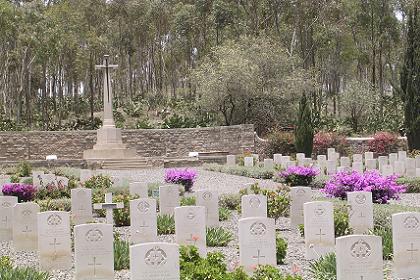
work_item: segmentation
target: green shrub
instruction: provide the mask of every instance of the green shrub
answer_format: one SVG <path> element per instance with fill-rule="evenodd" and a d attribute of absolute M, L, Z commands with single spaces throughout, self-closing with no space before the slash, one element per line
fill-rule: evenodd
<path fill-rule="evenodd" d="M 325 187 L 327 180 L 328 182 L 329 176 L 323 175 L 319 175 L 315 177 L 309 186 L 313 189 L 321 189 Z"/>
<path fill-rule="evenodd" d="M 52 199 L 36 200 L 35 202 L 40 206 L 40 210 L 41 212 L 50 211 L 63 211 L 70 212 L 71 210 L 71 199 L 69 198 L 62 198 L 60 199 Z"/>
<path fill-rule="evenodd" d="M 21 180 L 21 183 L 26 184 L 33 185 L 33 179 L 31 176 L 30 178 L 26 178 L 23 180 Z"/>
<path fill-rule="evenodd" d="M 13 264 L 9 256 L 1 256 L 0 259 L 0 268 L 12 268 L 13 266 Z"/>
<path fill-rule="evenodd" d="M 129 269 L 130 262 L 129 255 L 129 249 L 130 245 L 128 241 L 121 240 L 118 234 L 114 234 L 114 266 L 116 271 L 120 270 Z"/>
<path fill-rule="evenodd" d="M 382 237 L 383 253 L 383 259 L 386 260 L 392 260 L 393 254 L 393 247 L 392 232 L 392 228 L 386 227 L 379 227 L 379 226 L 374 228 L 371 232 L 371 234 Z"/>
<path fill-rule="evenodd" d="M 158 234 L 161 235 L 165 235 L 174 234 L 175 232 L 175 220 L 173 216 L 171 215 L 164 214 L 162 215 L 158 215 L 157 218 L 157 226 Z"/>
<path fill-rule="evenodd" d="M 49 184 L 49 185 L 39 188 L 36 194 L 36 199 L 41 200 L 49 199 L 53 199 L 70 198 L 71 196 L 71 192 L 70 188 L 62 186 L 58 186 L 54 184 Z"/>
<path fill-rule="evenodd" d="M 302 280 L 304 279 L 300 276 L 296 275 L 283 275 L 280 271 L 280 270 L 275 267 L 269 265 L 265 265 L 263 266 L 259 266 L 256 270 L 251 278 L 251 280 Z"/>
<path fill-rule="evenodd" d="M 318 280 L 334 280 L 337 278 L 336 273 L 336 258 L 335 254 L 329 254 L 317 260 L 311 262 L 310 265 L 309 272 L 312 277 L 311 278 L 311 279 Z"/>
<path fill-rule="evenodd" d="M 16 166 L 16 170 L 15 174 L 19 177 L 30 177 L 32 174 L 32 167 L 30 163 L 26 161 L 21 161 L 23 162 L 18 162 L 20 163 Z"/>
<path fill-rule="evenodd" d="M 231 210 L 230 210 L 227 208 L 223 207 L 219 207 L 219 221 L 226 221 L 230 218 L 231 214 Z"/>
<path fill-rule="evenodd" d="M 238 210 L 241 203 L 241 196 L 238 194 L 224 194 L 220 196 L 219 205 L 221 207 L 231 210 Z"/>
<path fill-rule="evenodd" d="M 3 280 L 15 280 L 19 279 L 32 280 L 46 280 L 50 279 L 50 277 L 49 273 L 45 272 L 41 272 L 34 268 L 30 267 L 14 267 L 10 264 L 12 263 L 7 263 L 3 257 L 2 258 L 0 262 L 0 279 Z M 4 266 L 3 262 L 6 262 Z"/>
<path fill-rule="evenodd" d="M 193 196 L 187 196 L 189 197 L 183 196 L 180 201 L 180 206 L 195 206 L 196 204 L 196 198 Z"/>
<path fill-rule="evenodd" d="M 402 177 L 398 179 L 397 180 L 396 182 L 401 185 L 405 185 L 406 187 L 406 193 L 420 193 L 420 178 L 414 177 L 413 178 L 407 177 Z"/>
<path fill-rule="evenodd" d="M 15 174 L 13 174 L 10 178 L 10 182 L 13 183 L 19 183 L 20 181 L 20 179 L 19 175 Z"/>
<path fill-rule="evenodd" d="M 268 157 L 272 157 L 275 153 L 289 154 L 293 154 L 296 153 L 295 141 L 295 137 L 293 133 L 285 132 L 276 130 L 270 133 L 267 138 L 267 144 L 264 150 L 264 154 Z"/>
<path fill-rule="evenodd" d="M 391 219 L 392 215 L 397 213 L 404 212 L 420 212 L 420 208 L 416 207 L 405 206 L 396 204 L 374 204 L 374 228 L 379 227 L 392 228 L 392 223 Z"/>
<path fill-rule="evenodd" d="M 340 204 L 335 204 L 334 207 L 334 221 L 335 233 L 335 237 L 338 237 L 348 235 L 352 233 L 349 223 L 348 209 L 346 205 Z"/>
<path fill-rule="evenodd" d="M 262 194 L 266 196 L 267 198 L 267 216 L 276 220 L 281 217 L 286 217 L 289 215 L 290 201 L 288 195 L 280 193 L 275 191 L 269 190 L 262 190 Z"/>
<path fill-rule="evenodd" d="M 149 183 L 148 186 L 148 196 L 151 197 L 157 197 L 158 199 L 159 193 L 159 189 L 160 183 Z M 156 193 L 157 195 L 157 196 L 155 195 Z"/>
<path fill-rule="evenodd" d="M 102 175 L 98 175 L 92 177 L 84 183 L 84 185 L 86 188 L 95 189 L 107 189 L 111 188 L 112 184 L 111 178 L 108 176 Z"/>
<path fill-rule="evenodd" d="M 233 240 L 233 234 L 229 231 L 221 227 L 216 227 L 214 228 L 208 228 L 206 232 L 206 238 L 207 246 L 210 247 L 225 247 L 227 246 L 229 242 Z"/>
<path fill-rule="evenodd" d="M 276 237 L 276 250 L 277 264 L 284 264 L 284 260 L 286 256 L 287 252 L 287 246 L 288 248 L 287 242 L 279 235 L 281 234 L 277 234 Z"/>

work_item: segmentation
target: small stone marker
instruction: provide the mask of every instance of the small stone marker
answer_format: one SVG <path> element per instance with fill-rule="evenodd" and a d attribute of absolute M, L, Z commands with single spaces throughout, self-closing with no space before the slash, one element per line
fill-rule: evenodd
<path fill-rule="evenodd" d="M 363 174 L 364 168 L 363 162 L 362 161 L 358 162 L 360 161 L 354 161 L 352 164 L 352 171 L 355 171 L 359 173 Z"/>
<path fill-rule="evenodd" d="M 347 197 L 349 208 L 349 224 L 355 234 L 368 234 L 369 230 L 373 229 L 373 211 L 372 192 L 356 191 L 354 192 L 348 192 Z"/>
<path fill-rule="evenodd" d="M 153 242 L 157 240 L 157 215 L 156 211 L 157 203 L 155 199 L 149 198 L 139 198 L 141 199 L 130 200 L 130 219 L 131 241 L 132 244 L 136 244 L 148 242 Z"/>
<path fill-rule="evenodd" d="M 281 165 L 282 159 L 282 154 L 273 154 L 273 159 L 275 164 L 280 165 Z M 420 164 L 419 167 L 420 169 Z"/>
<path fill-rule="evenodd" d="M 306 258 L 309 260 L 313 260 L 332 252 L 334 252 L 334 247 L 335 243 L 334 232 L 333 205 L 331 202 L 315 201 L 313 202 L 308 202 L 304 204 L 304 228 L 305 236 Z"/>
<path fill-rule="evenodd" d="M 247 167 L 253 167 L 254 165 L 254 157 L 250 156 L 252 157 L 244 157 L 244 166 Z"/>
<path fill-rule="evenodd" d="M 405 171 L 405 176 L 410 177 L 415 177 L 416 175 L 416 160 L 413 158 L 406 158 L 405 163 L 406 170 Z"/>
<path fill-rule="evenodd" d="M 390 165 L 384 165 L 382 168 L 382 173 L 381 171 L 382 176 L 390 176 L 394 174 L 394 170 L 393 166 L 389 164 Z"/>
<path fill-rule="evenodd" d="M 351 166 L 351 161 L 349 157 L 341 157 L 340 160 L 340 166 L 347 168 L 350 168 Z"/>
<path fill-rule="evenodd" d="M 388 157 L 386 156 L 379 156 L 378 159 L 378 163 L 379 171 L 382 172 L 383 166 L 388 165 Z"/>
<path fill-rule="evenodd" d="M 111 176 L 111 179 L 113 187 L 125 187 L 129 185 L 129 183 L 128 178 L 121 176 Z"/>
<path fill-rule="evenodd" d="M 58 211 L 50 211 L 38 213 L 38 244 L 39 262 L 41 270 L 63 270 L 70 269 L 72 266 L 71 245 L 70 232 L 70 215 L 68 212 Z"/>
<path fill-rule="evenodd" d="M 281 168 L 286 168 L 286 163 L 289 162 L 290 162 L 290 156 L 282 156 L 281 163 Z"/>
<path fill-rule="evenodd" d="M 405 162 L 401 161 L 398 161 L 394 162 L 394 172 L 396 175 L 403 176 L 405 175 Z"/>
<path fill-rule="evenodd" d="M 420 276 L 420 212 L 405 212 L 392 215 L 392 226 L 393 248 L 394 274 L 396 278 L 403 279 L 418 279 Z"/>
<path fill-rule="evenodd" d="M 205 207 L 199 206 L 185 206 L 181 207 L 175 207 L 175 228 L 176 242 L 180 245 L 192 245 L 197 247 L 199 252 L 201 256 L 206 256 L 207 252 L 206 243 L 206 226 L 205 211 Z"/>
<path fill-rule="evenodd" d="M 327 163 L 327 175 L 333 175 L 337 173 L 337 164 L 336 160 L 328 160 Z"/>
<path fill-rule="evenodd" d="M 100 203 L 94 204 L 94 209 L 96 210 L 105 209 L 106 211 L 106 223 L 109 224 L 113 225 L 114 224 L 113 215 L 113 210 L 116 209 L 120 209 L 124 208 L 124 203 L 122 202 L 113 203 L 112 200 L 112 193 L 106 193 L 105 196 L 105 203 Z"/>
<path fill-rule="evenodd" d="M 239 241 L 240 265 L 243 266 L 246 272 L 251 273 L 260 265 L 271 265 L 276 266 L 276 242 L 274 222 L 274 219 L 255 217 L 257 218 L 243 218 L 239 220 Z"/>
<path fill-rule="evenodd" d="M 365 160 L 366 166 L 366 170 L 368 171 L 377 170 L 377 160 L 375 159 L 367 159 Z"/>
<path fill-rule="evenodd" d="M 336 153 L 335 148 L 328 148 L 327 151 L 327 156 L 328 160 L 337 160 L 336 155 Z"/>
<path fill-rule="evenodd" d="M 319 169 L 320 173 L 320 174 L 324 175 L 326 174 L 327 164 L 327 160 L 326 155 L 318 155 L 317 158 L 317 165 Z"/>
<path fill-rule="evenodd" d="M 365 152 L 364 155 L 365 160 L 369 160 L 374 159 L 374 153 L 372 152 Z"/>
<path fill-rule="evenodd" d="M 398 161 L 403 161 L 404 163 L 407 157 L 407 152 L 405 151 L 398 151 Z"/>
<path fill-rule="evenodd" d="M 137 182 L 132 182 L 130 183 L 129 184 L 129 189 L 130 195 L 134 196 L 138 195 L 140 199 L 141 198 L 147 198 L 148 196 L 148 185 L 147 183 Z"/>
<path fill-rule="evenodd" d="M 179 207 L 180 203 L 179 189 L 178 186 L 174 185 L 165 185 L 159 187 L 159 210 L 160 214 L 173 215 L 174 215 L 174 209 L 175 207 Z"/>
<path fill-rule="evenodd" d="M 43 185 L 41 185 L 41 179 L 43 174 L 44 176 L 44 171 L 33 171 L 32 173 L 33 185 L 34 187 L 39 188 Z"/>
<path fill-rule="evenodd" d="M 42 174 L 37 178 L 39 178 L 40 186 L 40 187 L 45 188 L 48 186 L 57 186 L 57 179 L 55 174 Z"/>
<path fill-rule="evenodd" d="M 303 153 L 297 153 L 296 156 L 297 165 L 299 166 L 303 166 L 304 164 L 305 154 Z"/>
<path fill-rule="evenodd" d="M 363 162 L 363 155 L 361 154 L 354 154 L 353 157 L 353 162 Z"/>
<path fill-rule="evenodd" d="M 337 280 L 383 280 L 383 270 L 382 247 L 382 242 L 381 237 L 370 235 L 351 235 L 337 238 L 336 252 L 337 272 Z"/>
<path fill-rule="evenodd" d="M 57 187 L 62 188 L 66 188 L 68 187 L 69 179 L 66 177 L 60 176 L 58 176 L 56 177 Z"/>
<path fill-rule="evenodd" d="M 290 196 L 291 200 L 290 209 L 290 213 L 291 225 L 293 226 L 297 226 L 304 223 L 304 219 L 303 204 L 312 200 L 312 191 L 310 187 L 304 187 L 298 186 L 300 187 L 291 187 L 290 190 Z"/>
<path fill-rule="evenodd" d="M 12 240 L 13 236 L 12 234 L 13 224 L 14 223 L 13 218 L 13 208 L 18 202 L 18 198 L 14 196 L 1 196 L 0 199 L 0 241 L 8 241 Z"/>
<path fill-rule="evenodd" d="M 397 160 L 398 162 L 398 154 L 396 153 L 390 153 L 388 157 L 389 159 L 389 164 L 393 165 L 394 167 L 394 164 Z"/>
<path fill-rule="evenodd" d="M 93 279 L 114 280 L 114 260 L 113 237 L 113 226 L 108 224 L 86 224 L 82 225 L 78 225 L 74 227 L 75 251 L 75 280 L 89 280 Z"/>
<path fill-rule="evenodd" d="M 420 168 L 416 168 L 416 177 L 420 177 Z"/>
<path fill-rule="evenodd" d="M 196 191 L 196 205 L 199 206 L 204 206 L 206 210 L 206 223 L 207 227 L 218 227 L 220 223 L 219 222 L 219 208 L 218 204 L 219 200 L 218 194 L 216 191 L 202 190 L 198 190 L 200 191 Z"/>
<path fill-rule="evenodd" d="M 37 203 L 30 202 L 16 204 L 13 209 L 13 245 L 16 251 L 37 251 L 38 245 L 38 228 L 37 215 L 40 211 L 40 207 Z"/>
<path fill-rule="evenodd" d="M 249 194 L 251 195 L 243 195 L 241 199 L 241 206 L 242 218 L 253 217 L 267 217 L 267 197 L 263 195 Z"/>
<path fill-rule="evenodd" d="M 236 164 L 236 156 L 234 155 L 227 155 L 226 162 L 227 165 L 231 166 L 235 166 Z"/>
<path fill-rule="evenodd" d="M 88 223 L 93 221 L 92 204 L 92 190 L 87 188 L 76 188 L 71 190 L 71 208 L 72 220 L 75 225 L 83 224 Z"/>
<path fill-rule="evenodd" d="M 130 264 L 131 280 L 180 280 L 179 250 L 178 244 L 173 244 L 160 242 L 153 242 L 149 243 L 139 244 L 130 247 Z"/>
<path fill-rule="evenodd" d="M 267 169 L 273 169 L 274 167 L 274 160 L 272 159 L 264 159 L 264 168 Z"/>

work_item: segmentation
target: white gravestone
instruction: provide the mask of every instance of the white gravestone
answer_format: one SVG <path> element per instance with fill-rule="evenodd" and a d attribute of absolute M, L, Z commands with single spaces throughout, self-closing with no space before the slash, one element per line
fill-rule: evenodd
<path fill-rule="evenodd" d="M 317 165 L 321 174 L 321 175 L 325 175 L 326 173 L 327 164 L 327 160 L 326 155 L 318 155 L 317 158 Z"/>
<path fill-rule="evenodd" d="M 361 154 L 354 154 L 353 157 L 353 162 L 363 162 L 363 155 Z"/>
<path fill-rule="evenodd" d="M 353 162 L 352 165 L 352 171 L 355 171 L 362 174 L 364 170 L 364 167 L 363 162 L 359 161 L 361 162 L 355 161 L 357 162 Z"/>
<path fill-rule="evenodd" d="M 304 164 L 305 154 L 303 153 L 297 153 L 296 156 L 297 165 L 299 166 L 303 166 Z"/>
<path fill-rule="evenodd" d="M 253 217 L 267 217 L 267 197 L 263 195 L 249 194 L 251 195 L 243 195 L 241 199 L 241 204 L 242 218 Z"/>
<path fill-rule="evenodd" d="M 416 160 L 413 158 L 406 158 L 405 163 L 406 168 L 405 172 L 405 176 L 410 177 L 415 177 L 416 175 Z"/>
<path fill-rule="evenodd" d="M 0 199 L 0 241 L 8 241 L 12 240 L 13 236 L 12 234 L 13 228 L 13 208 L 18 202 L 18 198 L 14 196 L 1 196 Z"/>
<path fill-rule="evenodd" d="M 304 204 L 304 230 L 305 236 L 306 258 L 309 260 L 313 260 L 325 255 L 334 251 L 335 240 L 334 231 L 333 204 L 330 202 L 314 201 L 316 202 L 309 202 Z"/>
<path fill-rule="evenodd" d="M 257 218 L 243 218 L 239 220 L 239 241 L 240 265 L 243 266 L 246 272 L 251 273 L 260 265 L 269 265 L 276 266 L 276 241 L 274 221 L 273 219 L 256 217 Z"/>
<path fill-rule="evenodd" d="M 113 226 L 108 224 L 86 224 L 75 226 L 74 230 L 75 264 L 75 280 L 89 280 L 93 279 L 110 280 L 114 280 L 114 260 L 113 237 Z"/>
<path fill-rule="evenodd" d="M 416 166 L 416 168 L 420 168 L 420 155 L 416 155 L 418 156 L 415 156 Z"/>
<path fill-rule="evenodd" d="M 337 238 L 336 253 L 337 276 L 337 280 L 383 280 L 383 270 L 382 247 L 382 242 L 381 237 L 370 235 L 351 235 Z"/>
<path fill-rule="evenodd" d="M 70 215 L 68 212 L 58 211 L 50 211 L 38 213 L 38 248 L 40 269 L 45 270 L 63 270 L 70 269 L 72 266 L 71 245 L 70 232 Z"/>
<path fill-rule="evenodd" d="M 328 148 L 327 150 L 327 154 L 328 160 L 337 160 L 336 155 L 336 153 L 335 148 Z"/>
<path fill-rule="evenodd" d="M 327 175 L 333 175 L 337 173 L 337 164 L 336 160 L 328 160 L 327 163 Z"/>
<path fill-rule="evenodd" d="M 390 165 L 384 165 L 382 168 L 382 176 L 390 176 L 394 174 L 394 170 L 393 166 L 389 164 Z"/>
<path fill-rule="evenodd" d="M 405 162 L 401 161 L 398 161 L 394 162 L 394 172 L 396 175 L 403 176 L 405 175 Z"/>
<path fill-rule="evenodd" d="M 297 226 L 304 223 L 304 221 L 303 204 L 312 200 L 312 191 L 310 187 L 303 187 L 300 186 L 296 187 L 291 187 L 290 190 L 290 197 L 291 201 L 290 208 L 290 215 L 291 225 L 293 226 Z"/>
<path fill-rule="evenodd" d="M 282 156 L 281 163 L 281 168 L 284 168 L 282 169 L 286 168 L 286 163 L 291 161 L 289 160 L 291 159 L 290 156 Z"/>
<path fill-rule="evenodd" d="M 139 198 L 147 198 L 148 196 L 148 185 L 147 183 L 137 182 L 132 182 L 130 183 L 129 184 L 129 191 L 131 196 L 139 196 Z"/>
<path fill-rule="evenodd" d="M 175 228 L 176 242 L 180 245 L 192 245 L 197 247 L 199 252 L 201 256 L 206 256 L 207 252 L 206 243 L 206 226 L 205 211 L 205 207 L 199 206 L 185 206 L 181 207 L 175 207 Z"/>
<path fill-rule="evenodd" d="M 394 164 L 397 160 L 398 162 L 398 154 L 396 153 L 390 153 L 388 157 L 389 157 L 389 164 L 393 165 L 394 167 Z"/>
<path fill-rule="evenodd" d="M 66 188 L 68 187 L 69 179 L 66 177 L 60 176 L 58 176 L 56 177 L 57 187 L 62 188 Z"/>
<path fill-rule="evenodd" d="M 39 178 L 40 186 L 40 187 L 45 188 L 48 186 L 53 186 L 57 187 L 57 178 L 55 174 L 42 174 L 37 178 Z"/>
<path fill-rule="evenodd" d="M 244 160 L 244 166 L 247 167 L 253 167 L 254 165 L 254 157 L 250 156 L 252 157 L 245 157 Z"/>
<path fill-rule="evenodd" d="M 32 173 L 33 185 L 34 187 L 39 188 L 41 187 L 41 182 L 40 182 L 42 177 L 40 176 L 44 175 L 44 171 L 33 171 Z"/>
<path fill-rule="evenodd" d="M 369 230 L 373 229 L 373 210 L 372 193 L 370 192 L 357 191 L 353 192 L 347 192 L 347 199 L 349 207 L 349 224 L 355 234 L 365 234 L 369 233 Z"/>
<path fill-rule="evenodd" d="M 179 188 L 175 185 L 165 185 L 159 187 L 159 212 L 160 214 L 169 215 L 174 215 L 174 208 L 179 206 L 180 204 Z"/>
<path fill-rule="evenodd" d="M 407 152 L 405 151 L 398 151 L 398 161 L 402 161 L 406 162 L 405 161 L 407 157 Z"/>
<path fill-rule="evenodd" d="M 121 176 L 111 176 L 111 179 L 113 187 L 125 187 L 129 185 L 129 181 L 128 178 Z"/>
<path fill-rule="evenodd" d="M 157 215 L 156 210 L 157 204 L 155 199 L 149 198 L 139 198 L 141 199 L 130 200 L 130 220 L 131 242 L 132 244 L 136 244 L 148 242 L 153 242 L 157 240 Z"/>
<path fill-rule="evenodd" d="M 288 162 L 284 162 L 285 166 L 286 169 L 290 167 L 292 167 L 296 166 L 296 161 L 286 161 Z"/>
<path fill-rule="evenodd" d="M 102 209 L 106 210 L 106 223 L 109 224 L 113 225 L 114 223 L 113 214 L 113 210 L 118 209 L 123 209 L 124 207 L 124 203 L 122 202 L 113 203 L 112 193 L 106 193 L 105 196 L 105 203 L 98 203 L 94 204 L 94 209 L 97 210 L 102 210 Z"/>
<path fill-rule="evenodd" d="M 366 170 L 368 171 L 377 170 L 377 160 L 375 159 L 367 159 L 365 160 L 366 166 Z"/>
<path fill-rule="evenodd" d="M 40 207 L 38 204 L 31 202 L 27 202 L 23 203 L 19 203 L 14 206 L 13 213 L 13 244 L 16 251 L 37 251 L 38 245 L 38 228 L 37 215 L 40 211 Z"/>
<path fill-rule="evenodd" d="M 420 177 L 420 168 L 416 168 L 416 177 Z"/>
<path fill-rule="evenodd" d="M 372 152 L 365 152 L 364 155 L 365 160 L 375 159 L 374 158 L 374 153 Z"/>
<path fill-rule="evenodd" d="M 75 225 L 83 224 L 88 223 L 93 221 L 92 204 L 92 190 L 87 188 L 76 188 L 71 190 L 71 208 L 72 220 Z"/>
<path fill-rule="evenodd" d="M 280 165 L 281 165 L 282 159 L 282 154 L 273 154 L 273 159 L 275 164 Z M 420 169 L 420 164 L 419 167 Z"/>
<path fill-rule="evenodd" d="M 92 170 L 87 169 L 84 169 L 80 170 L 80 182 L 83 184 L 94 176 L 94 174 Z"/>
<path fill-rule="evenodd" d="M 352 167 L 351 166 L 351 161 L 349 157 L 341 157 L 340 160 L 340 166 L 348 168 Z"/>
<path fill-rule="evenodd" d="M 405 212 L 392 215 L 392 228 L 394 273 L 396 278 L 403 279 L 420 279 L 420 212 Z"/>
<path fill-rule="evenodd" d="M 273 169 L 274 167 L 274 160 L 272 159 L 264 159 L 264 168 L 267 169 Z"/>
<path fill-rule="evenodd" d="M 160 242 L 153 242 L 151 243 L 147 243 L 135 245 L 130 247 L 130 280 L 180 280 L 179 248 L 177 244 L 164 243 Z"/>
<path fill-rule="evenodd" d="M 230 166 L 235 166 L 236 164 L 236 156 L 234 155 L 227 155 L 226 160 L 226 164 Z"/>
<path fill-rule="evenodd" d="M 378 159 L 378 163 L 379 171 L 382 172 L 383 166 L 388 165 L 388 157 L 386 156 L 379 156 Z"/>
<path fill-rule="evenodd" d="M 207 227 L 218 227 L 220 223 L 219 222 L 219 208 L 218 204 L 219 200 L 218 193 L 215 191 L 204 190 L 200 190 L 195 193 L 196 195 L 196 205 L 199 206 L 204 206 L 206 210 L 206 223 Z"/>

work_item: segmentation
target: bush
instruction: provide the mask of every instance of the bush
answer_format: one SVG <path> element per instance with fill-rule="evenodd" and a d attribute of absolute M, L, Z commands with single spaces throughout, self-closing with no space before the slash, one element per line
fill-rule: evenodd
<path fill-rule="evenodd" d="M 219 206 L 222 208 L 225 208 L 231 210 L 238 210 L 240 206 L 241 202 L 241 196 L 238 194 L 224 194 L 220 196 Z"/>
<path fill-rule="evenodd" d="M 124 208 L 114 210 L 114 220 L 115 224 L 117 227 L 124 226 L 129 226 L 130 224 L 130 213 L 129 208 L 130 200 L 137 198 L 137 197 L 132 196 L 128 193 L 124 193 L 122 194 L 118 194 L 113 197 L 113 202 L 123 202 L 124 204 Z"/>
<path fill-rule="evenodd" d="M 52 183 L 40 188 L 39 188 L 36 194 L 36 199 L 39 200 L 51 199 L 70 198 L 71 196 L 71 192 L 69 188 L 60 184 L 56 184 Z"/>
<path fill-rule="evenodd" d="M 16 167 L 16 172 L 15 172 L 18 177 L 30 177 L 32 173 L 32 167 L 30 163 L 26 161 L 21 161 L 23 162 L 19 162 L 19 163 Z"/>
<path fill-rule="evenodd" d="M 251 280 L 302 280 L 304 279 L 300 276 L 296 275 L 282 275 L 282 273 L 275 267 L 269 265 L 266 265 L 262 266 L 258 266 L 256 270 L 251 278 Z"/>
<path fill-rule="evenodd" d="M 295 129 L 295 144 L 297 152 L 305 153 L 306 157 L 311 157 L 313 149 L 313 143 L 314 133 L 310 103 L 307 98 L 306 93 L 304 93 L 301 98 L 299 103 L 299 107 L 297 125 Z"/>
<path fill-rule="evenodd" d="M 10 183 L 12 184 L 7 184 L 3 185 L 2 189 L 2 193 L 5 195 L 10 196 L 14 196 L 18 197 L 18 201 L 21 202 L 25 202 L 32 201 L 35 197 L 37 190 L 33 185 L 24 184 L 18 183 Z"/>
<path fill-rule="evenodd" d="M 416 207 L 406 206 L 395 204 L 374 204 L 374 227 L 381 227 L 392 228 L 392 223 L 391 219 L 392 215 L 397 213 L 404 212 L 420 212 L 420 208 Z"/>
<path fill-rule="evenodd" d="M 319 172 L 315 169 L 311 167 L 295 166 L 291 166 L 293 167 L 290 167 L 286 170 L 280 173 L 279 176 L 280 177 L 284 179 L 285 183 L 291 186 L 309 186 L 318 173 Z"/>
<path fill-rule="evenodd" d="M 382 237 L 383 253 L 383 259 L 386 260 L 392 260 L 393 254 L 393 247 L 392 232 L 392 228 L 388 227 L 378 226 L 380 227 L 374 227 L 373 231 L 371 231 L 371 234 Z"/>
<path fill-rule="evenodd" d="M 420 178 L 416 177 L 411 178 L 409 177 L 401 177 L 396 180 L 397 184 L 402 185 L 404 185 L 406 188 L 406 193 L 420 193 Z"/>
<path fill-rule="evenodd" d="M 267 198 L 267 214 L 269 218 L 273 218 L 276 222 L 278 218 L 282 217 L 286 217 L 289 215 L 290 201 L 289 197 L 286 195 L 284 195 L 275 191 L 269 190 L 262 190 L 262 194 L 266 196 Z"/>
<path fill-rule="evenodd" d="M 227 208 L 223 207 L 219 207 L 219 221 L 226 221 L 230 218 L 231 214 L 231 211 Z"/>
<path fill-rule="evenodd" d="M 40 210 L 41 212 L 50 211 L 63 211 L 70 212 L 71 210 L 71 199 L 67 198 L 63 198 L 61 199 L 54 199 L 36 200 L 35 202 L 40 206 Z"/>
<path fill-rule="evenodd" d="M 174 234 L 175 232 L 175 220 L 173 216 L 171 215 L 164 214 L 162 215 L 158 215 L 157 218 L 157 226 L 158 234 L 161 235 L 165 235 Z"/>
<path fill-rule="evenodd" d="M 273 154 L 279 153 L 286 154 L 292 154 L 296 153 L 295 141 L 295 137 L 293 133 L 288 132 L 284 132 L 276 130 L 270 133 L 267 138 L 267 144 L 264 153 L 266 156 L 272 158 Z"/>
<path fill-rule="evenodd" d="M 388 132 L 377 132 L 373 137 L 373 139 L 368 142 L 369 150 L 370 151 L 378 154 L 379 155 L 387 155 L 398 150 L 398 135 Z"/>
<path fill-rule="evenodd" d="M 325 132 L 321 131 L 317 133 L 316 133 L 314 137 L 313 148 L 313 153 L 317 155 L 326 154 L 327 154 L 327 149 L 331 147 L 333 147 L 341 154 L 345 154 L 347 153 L 348 145 L 346 138 L 335 133 L 329 132 Z"/>
<path fill-rule="evenodd" d="M 84 183 L 84 185 L 86 188 L 95 189 L 108 189 L 112 187 L 112 181 L 110 177 L 108 176 L 102 175 L 98 175 L 92 177 Z"/>
<path fill-rule="evenodd" d="M 372 192 L 373 201 L 374 203 L 385 204 L 391 199 L 399 199 L 399 194 L 405 191 L 405 187 L 396 183 L 397 176 L 382 177 L 377 171 L 369 171 L 362 174 L 354 171 L 352 172 L 340 172 L 333 176 L 327 183 L 325 187 L 322 191 L 330 197 L 336 197 L 342 199 L 346 199 L 346 193 L 354 191 L 367 191 Z"/>
<path fill-rule="evenodd" d="M 233 240 L 233 236 L 232 233 L 225 229 L 221 227 L 216 227 L 212 228 L 207 228 L 206 234 L 206 238 L 207 246 L 210 247 L 225 247 L 227 246 L 229 242 Z"/>
<path fill-rule="evenodd" d="M 169 169 L 165 171 L 165 182 L 168 183 L 179 184 L 183 186 L 184 186 L 185 192 L 190 192 L 193 186 L 195 180 L 197 176 L 197 172 L 195 170 L 183 169 Z"/>
<path fill-rule="evenodd" d="M 116 271 L 120 270 L 129 269 L 130 262 L 129 255 L 129 249 L 130 245 L 129 242 L 120 239 L 120 235 L 116 234 L 114 236 L 114 266 Z"/>
<path fill-rule="evenodd" d="M 287 242 L 279 235 L 281 234 L 277 234 L 276 237 L 276 253 L 277 263 L 278 265 L 283 264 L 284 264 L 284 260 L 286 256 L 287 252 L 287 246 L 288 248 Z"/>
<path fill-rule="evenodd" d="M 48 280 L 51 278 L 50 277 L 49 273 L 45 272 L 41 272 L 34 268 L 30 267 L 18 267 L 0 266 L 0 279 L 3 280 L 15 280 L 19 279 L 32 280 Z"/>
<path fill-rule="evenodd" d="M 193 196 L 183 196 L 180 201 L 180 206 L 195 206 L 196 204 L 196 198 Z"/>
<path fill-rule="evenodd" d="M 310 275 L 312 276 L 311 279 L 318 280 L 333 280 L 337 279 L 336 264 L 336 255 L 332 253 L 322 257 L 317 260 L 310 262 L 310 266 L 309 271 Z"/>

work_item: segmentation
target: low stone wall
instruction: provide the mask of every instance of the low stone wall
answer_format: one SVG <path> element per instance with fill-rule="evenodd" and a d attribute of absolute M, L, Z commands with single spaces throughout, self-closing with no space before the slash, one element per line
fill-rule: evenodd
<path fill-rule="evenodd" d="M 223 151 L 234 154 L 242 153 L 245 150 L 254 150 L 254 125 L 237 125 L 235 126 L 200 128 L 172 129 L 149 129 L 127 130 L 122 131 L 123 142 L 129 147 L 137 151 L 138 156 L 147 157 L 187 157 L 189 152 L 200 152 Z M 46 155 L 55 154 L 61 159 L 81 159 L 84 150 L 91 149 L 96 141 L 96 131 L 32 131 L 30 132 L 0 132 L 0 160 L 7 160 L 11 161 L 20 160 L 44 160 Z"/>

